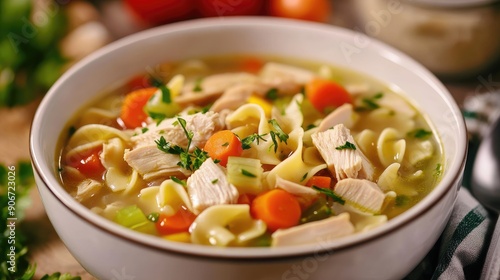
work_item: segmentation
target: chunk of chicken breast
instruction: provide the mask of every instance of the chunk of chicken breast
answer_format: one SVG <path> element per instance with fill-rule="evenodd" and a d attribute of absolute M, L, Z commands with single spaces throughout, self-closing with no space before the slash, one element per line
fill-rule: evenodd
<path fill-rule="evenodd" d="M 316 147 L 327 164 L 330 171 L 335 177 L 339 181 L 346 178 L 358 178 L 372 180 L 374 171 L 371 163 L 357 146 L 355 141 L 348 128 L 347 128 L 342 124 L 338 124 L 331 129 L 313 134 L 312 137 L 313 143 Z"/>

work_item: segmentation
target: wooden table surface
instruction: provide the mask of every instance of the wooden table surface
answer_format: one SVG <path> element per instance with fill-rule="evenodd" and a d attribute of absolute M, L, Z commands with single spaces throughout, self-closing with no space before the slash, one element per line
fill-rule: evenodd
<path fill-rule="evenodd" d="M 37 264 L 37 271 L 34 279 L 39 279 L 45 274 L 51 274 L 57 271 L 64 273 L 68 272 L 74 275 L 78 275 L 85 279 L 95 279 L 81 267 L 77 261 L 71 255 L 57 235 L 48 218 L 41 203 L 37 190 L 34 187 L 31 193 L 32 204 L 28 210 L 26 219 L 22 225 L 29 238 L 30 259 Z M 11 109 L 0 109 L 0 130 L 2 134 L 0 138 L 0 162 L 7 165 L 15 163 L 19 160 L 25 160 L 29 159 L 28 143 L 29 128 L 33 115 L 38 103 L 38 101 L 27 106 Z M 459 105 L 463 103 L 464 98 L 468 95 L 494 89 L 499 90 L 500 76 L 500 69 L 492 70 L 465 81 L 457 82 L 446 82 L 445 84 L 453 95 Z M 346 22 L 338 22 L 338 25 L 346 25 Z M 484 81 L 491 82 L 488 86 Z M 342 12 L 341 7 L 339 7 L 339 12 Z"/>

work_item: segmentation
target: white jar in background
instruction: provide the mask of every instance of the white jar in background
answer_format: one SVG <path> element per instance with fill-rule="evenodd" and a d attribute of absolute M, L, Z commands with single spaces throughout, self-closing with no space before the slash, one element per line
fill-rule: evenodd
<path fill-rule="evenodd" d="M 500 55 L 500 1 L 486 0 L 355 0 L 355 8 L 359 22 L 357 28 L 364 32 L 368 35 L 382 40 L 405 52 L 419 61 L 437 75 L 443 78 L 456 78 L 476 75 L 499 61 Z"/>

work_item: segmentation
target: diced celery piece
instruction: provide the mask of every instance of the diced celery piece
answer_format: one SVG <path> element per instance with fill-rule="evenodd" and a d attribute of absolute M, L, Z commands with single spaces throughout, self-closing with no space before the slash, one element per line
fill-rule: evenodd
<path fill-rule="evenodd" d="M 176 103 L 174 102 L 174 98 L 180 94 L 184 83 L 184 76 L 180 75 L 175 75 L 166 85 L 166 90 L 158 89 L 150 99 L 147 103 L 144 108 L 145 112 L 149 114 L 161 114 L 167 117 L 172 117 L 181 111 L 181 107 Z M 169 94 L 169 98 L 165 98 L 163 94 Z M 171 102 L 164 102 L 165 99 L 169 99 Z"/>
<path fill-rule="evenodd" d="M 119 224 L 137 231 L 153 234 L 156 233 L 156 229 L 154 223 L 150 222 L 140 208 L 136 205 L 132 205 L 123 208 L 118 211 L 116 215 L 114 220 Z"/>
<path fill-rule="evenodd" d="M 262 190 L 262 179 L 263 169 L 260 160 L 256 159 L 239 157 L 229 157 L 227 165 L 227 173 L 228 181 L 236 187 L 240 193 L 259 194 Z"/>
<path fill-rule="evenodd" d="M 303 212 L 300 221 L 301 224 L 320 220 L 325 219 L 331 216 L 332 215 L 332 211 L 326 199 L 322 197 L 320 197 L 310 206 Z"/>

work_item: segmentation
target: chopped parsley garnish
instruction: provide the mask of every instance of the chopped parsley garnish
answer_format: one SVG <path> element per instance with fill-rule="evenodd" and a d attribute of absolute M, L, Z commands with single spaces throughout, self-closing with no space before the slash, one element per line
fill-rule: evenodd
<path fill-rule="evenodd" d="M 244 169 L 241 169 L 241 171 L 242 175 L 253 178 L 254 178 L 258 177 L 254 174 Z"/>
<path fill-rule="evenodd" d="M 408 131 L 408 136 L 411 136 L 415 138 L 422 139 L 426 138 L 431 135 L 432 135 L 432 132 L 424 129 L 416 129 L 416 130 L 409 132 Z"/>
<path fill-rule="evenodd" d="M 73 135 L 76 131 L 77 130 L 75 126 L 70 126 L 68 130 L 68 135 L 69 137 Z"/>
<path fill-rule="evenodd" d="M 383 97 L 383 93 L 376 93 L 374 96 L 362 99 L 363 106 L 359 107 L 358 107 L 354 110 L 359 111 L 363 111 L 372 110 L 380 108 L 379 103 L 378 105 L 377 100 L 381 99 Z"/>
<path fill-rule="evenodd" d="M 170 176 L 170 179 L 176 183 L 182 185 L 182 186 L 186 186 L 187 185 L 185 180 L 182 180 L 174 176 Z"/>
<path fill-rule="evenodd" d="M 165 118 L 166 120 L 166 115 L 162 113 L 158 113 L 149 111 L 148 114 L 152 119 L 156 121 L 157 125 L 159 125 Z"/>
<path fill-rule="evenodd" d="M 189 115 L 193 115 L 199 113 L 205 114 L 206 113 L 210 110 L 211 104 L 210 104 L 208 105 L 207 105 L 201 108 L 194 108 L 187 111 L 188 116 Z"/>
<path fill-rule="evenodd" d="M 154 87 L 155 87 L 159 88 L 161 86 L 165 84 L 165 83 L 161 78 L 151 75 L 149 78 L 149 83 Z"/>
<path fill-rule="evenodd" d="M 306 126 L 308 127 L 305 128 L 305 131 L 312 129 L 316 127 L 318 127 L 314 124 L 310 124 Z"/>
<path fill-rule="evenodd" d="M 147 216 L 147 218 L 148 220 L 154 223 L 158 221 L 159 217 L 159 213 L 155 212 L 151 213 Z"/>
<path fill-rule="evenodd" d="M 274 119 L 272 119 L 268 121 L 273 127 L 276 130 L 274 131 L 270 131 L 271 140 L 272 140 L 274 148 L 274 152 L 276 153 L 277 152 L 278 144 L 278 139 L 280 142 L 284 142 L 286 144 L 289 137 L 289 135 L 284 132 L 281 128 L 277 121 Z"/>
<path fill-rule="evenodd" d="M 395 205 L 398 207 L 402 207 L 408 204 L 410 200 L 411 199 L 407 196 L 403 195 L 397 195 L 395 199 Z"/>
<path fill-rule="evenodd" d="M 166 153 L 173 154 L 179 154 L 183 152 L 184 150 L 183 148 L 177 145 L 173 145 L 169 142 L 167 142 L 163 135 L 159 138 L 161 139 L 155 140 L 156 146 L 157 144 L 158 149 Z"/>
<path fill-rule="evenodd" d="M 274 119 L 272 119 L 268 121 L 272 125 L 276 132 L 276 136 L 280 139 L 280 141 L 285 143 L 286 144 L 289 137 L 289 135 L 284 132 L 281 128 L 277 121 Z"/>
<path fill-rule="evenodd" d="M 270 89 L 266 92 L 265 97 L 270 100 L 276 100 L 278 97 L 278 90 L 276 88 L 272 88 Z"/>
<path fill-rule="evenodd" d="M 365 98 L 363 99 L 362 100 L 363 104 L 369 109 L 376 109 L 380 107 L 374 100 Z"/>
<path fill-rule="evenodd" d="M 308 172 L 306 172 L 302 177 L 300 181 L 300 182 L 304 181 L 307 177 L 308 176 Z"/>
<path fill-rule="evenodd" d="M 220 180 L 218 179 L 214 179 L 210 182 L 213 184 L 215 184 Z"/>
<path fill-rule="evenodd" d="M 229 142 L 226 142 L 222 144 L 223 147 L 227 147 L 229 144 Z"/>
<path fill-rule="evenodd" d="M 312 188 L 317 191 L 324 194 L 329 197 L 333 199 L 336 202 L 342 205 L 344 205 L 346 201 L 332 191 L 328 189 L 322 188 L 316 187 L 318 186 L 313 185 Z"/>
<path fill-rule="evenodd" d="M 221 160 L 217 159 L 214 159 L 213 161 L 215 164 L 220 163 Z"/>
<path fill-rule="evenodd" d="M 162 93 L 162 102 L 168 104 L 170 104 L 172 102 L 171 98 L 171 94 L 170 90 L 167 86 L 163 85 L 159 86 L 159 87 Z"/>
<path fill-rule="evenodd" d="M 346 141 L 346 143 L 344 145 L 336 147 L 335 149 L 338 150 L 342 150 L 347 149 L 356 150 L 356 146 L 352 143 L 348 141 Z"/>
<path fill-rule="evenodd" d="M 188 140 L 188 144 L 185 149 L 177 145 L 172 145 L 169 141 L 168 143 L 162 135 L 159 140 L 154 140 L 160 150 L 166 153 L 173 154 L 179 154 L 180 160 L 177 164 L 185 169 L 193 171 L 197 170 L 202 164 L 205 160 L 209 158 L 208 153 L 202 150 L 196 146 L 193 152 L 189 152 L 190 147 L 194 136 L 194 132 L 186 130 L 186 121 L 182 118 L 178 117 L 177 122 L 182 128 Z"/>
<path fill-rule="evenodd" d="M 255 133 L 246 137 L 241 140 L 243 150 L 250 149 L 253 142 L 256 141 L 257 145 L 259 145 L 259 141 L 262 140 L 265 142 L 268 142 L 263 137 L 268 134 L 265 134 L 259 135 Z"/>
<path fill-rule="evenodd" d="M 144 127 L 141 129 L 142 133 L 146 133 L 149 129 L 146 127 Z"/>
<path fill-rule="evenodd" d="M 442 174 L 442 164 L 438 163 L 436 166 L 435 170 L 434 168 L 434 172 L 433 176 L 438 177 Z"/>
<path fill-rule="evenodd" d="M 195 92 L 201 92 L 203 90 L 201 86 L 201 84 L 203 80 L 204 79 L 200 78 L 196 80 L 194 86 L 192 90 Z"/>

